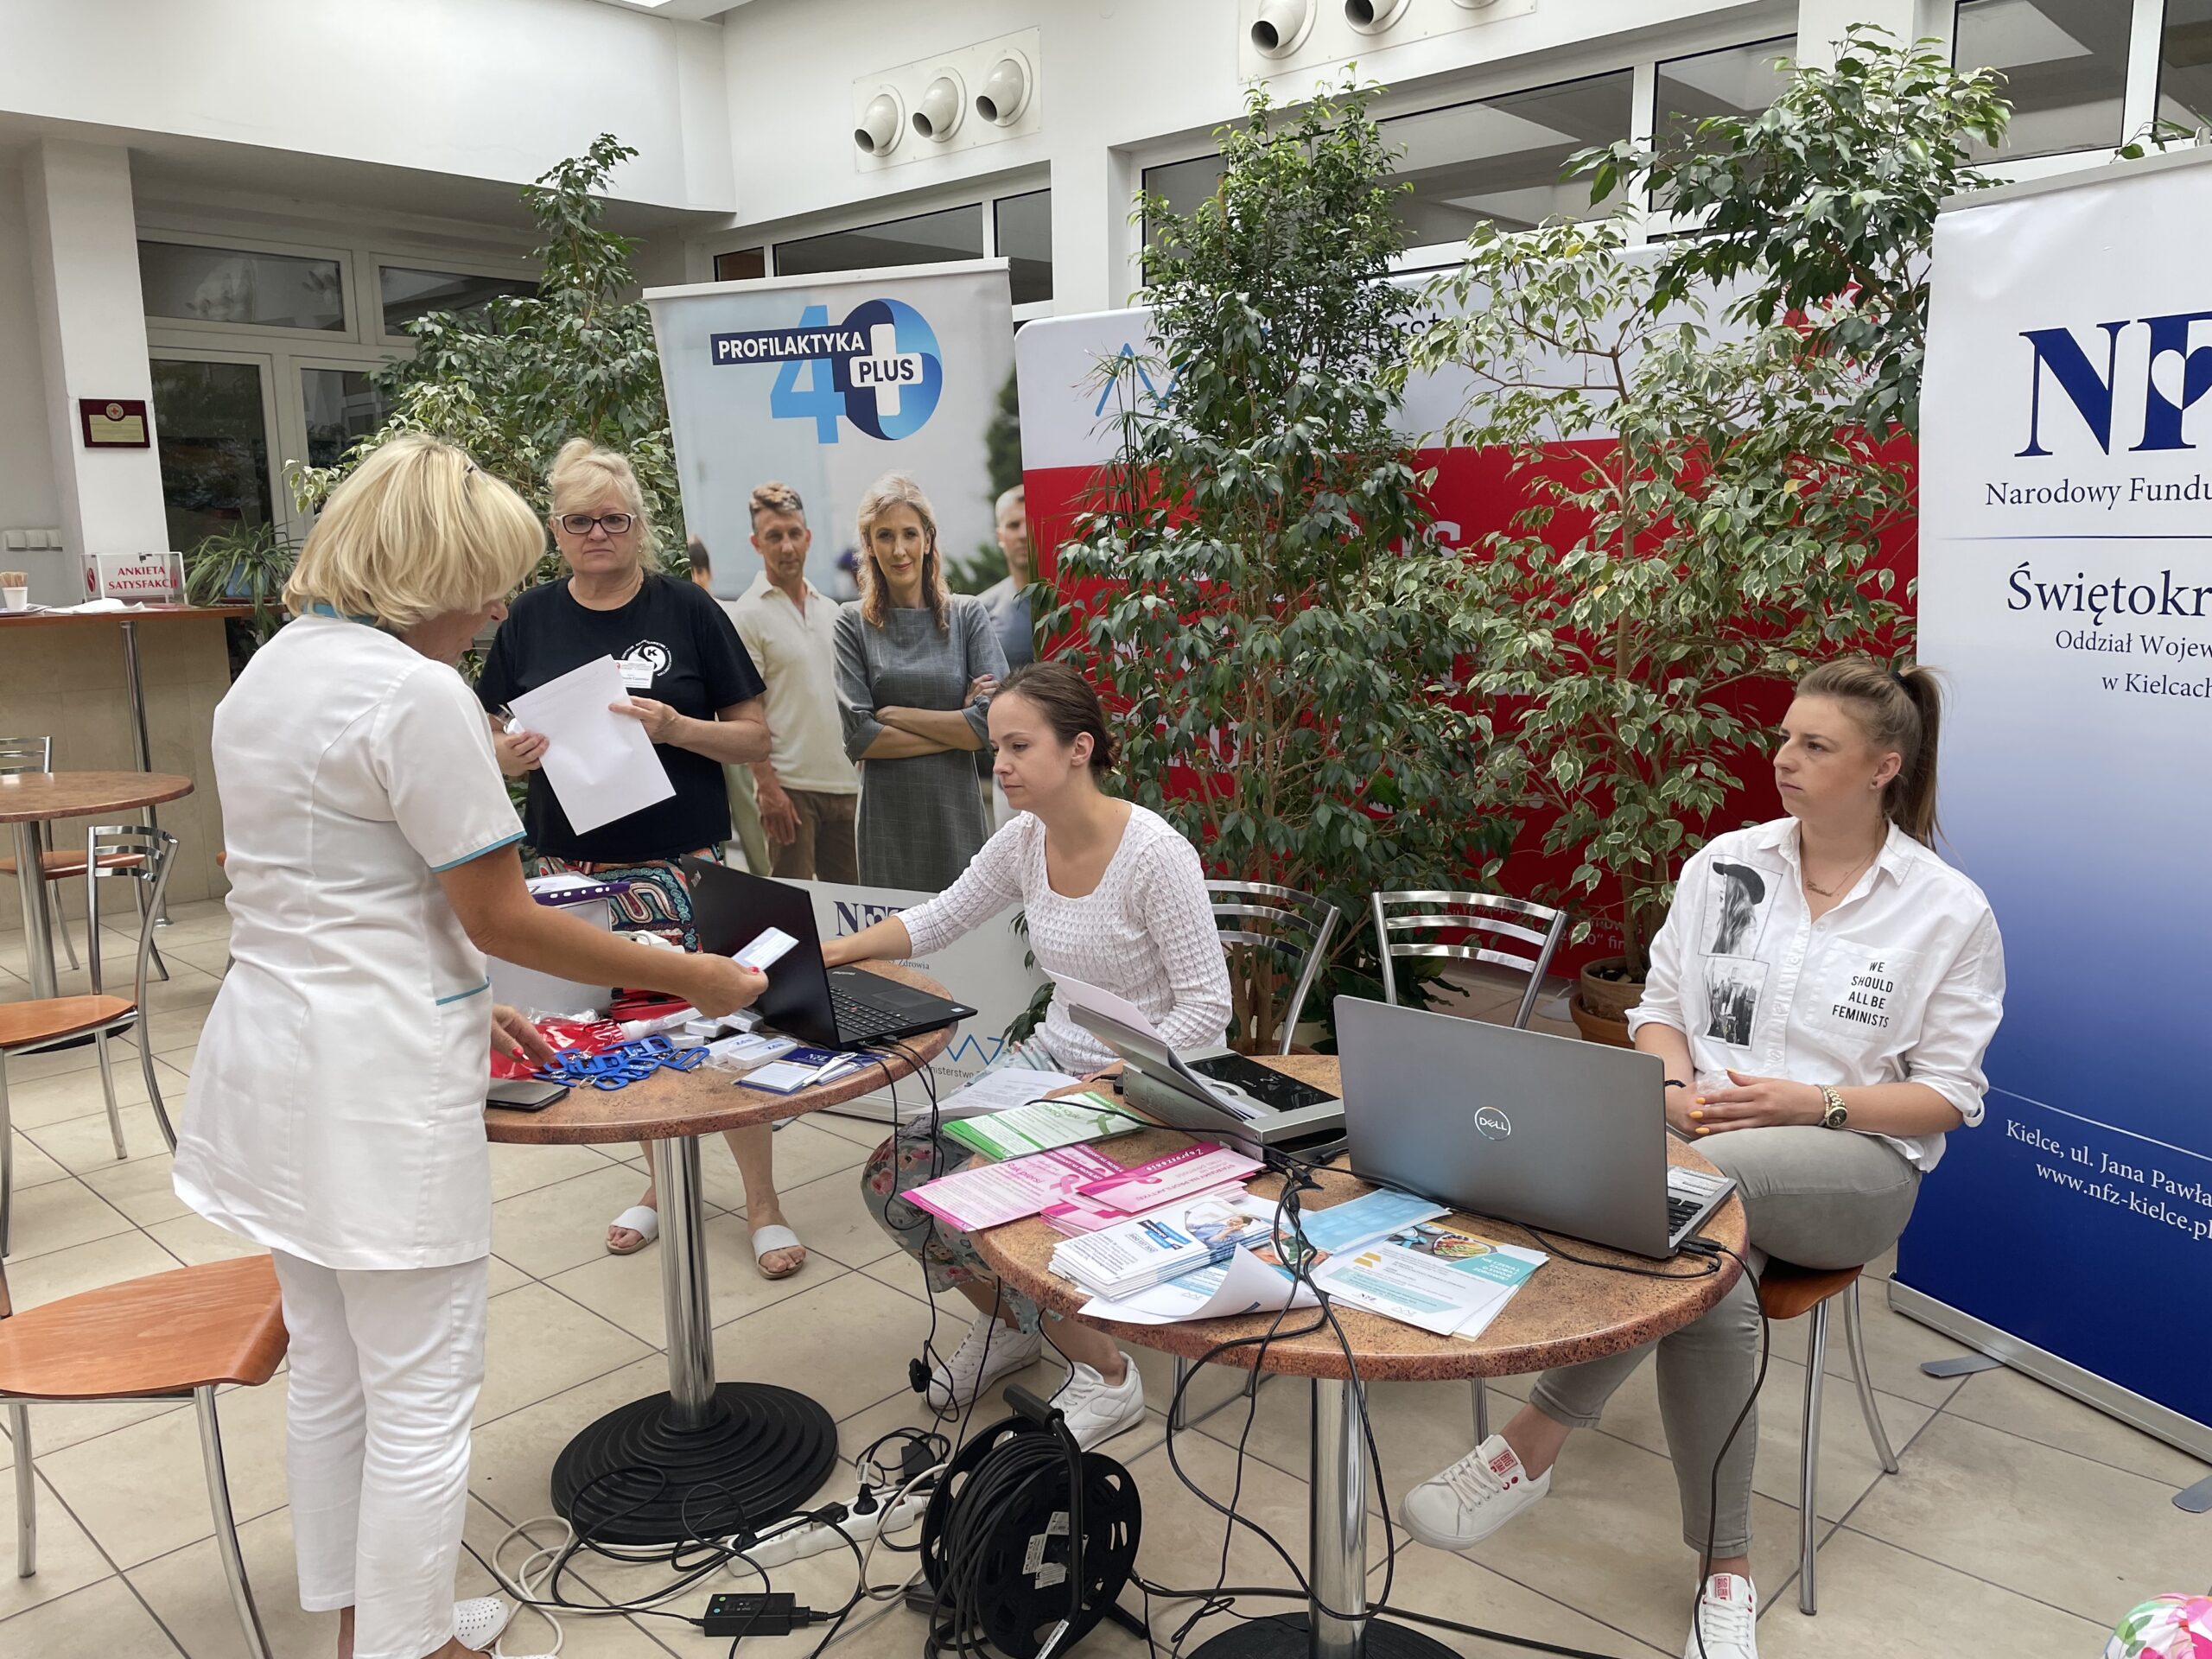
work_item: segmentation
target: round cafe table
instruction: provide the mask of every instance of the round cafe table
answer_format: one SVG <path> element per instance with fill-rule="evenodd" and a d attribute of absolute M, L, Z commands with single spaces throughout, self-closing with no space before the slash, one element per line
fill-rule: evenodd
<path fill-rule="evenodd" d="M 69 817 L 103 817 L 149 807 L 190 794 L 194 785 L 188 777 L 140 772 L 60 772 L 0 774 L 0 822 L 12 825 L 32 998 L 50 999 L 57 995 L 48 906 L 36 830 L 39 823 Z"/>
<path fill-rule="evenodd" d="M 1357 1364 L 1357 1376 L 1330 1328 L 1274 1342 L 1224 1351 L 1214 1363 L 1312 1379 L 1308 1582 L 1313 1598 L 1304 1615 L 1241 1622 L 1195 1649 L 1192 1659 L 1271 1659 L 1301 1646 L 1316 1659 L 1449 1659 L 1454 1650 L 1431 1637 L 1365 1615 L 1367 1493 L 1359 1389 L 1370 1382 L 1472 1378 L 1528 1372 L 1594 1359 L 1649 1342 L 1690 1322 L 1716 1303 L 1740 1275 L 1740 1267 L 1724 1256 L 1719 1272 L 1674 1280 L 1638 1277 L 1580 1264 L 1548 1249 L 1548 1260 L 1474 1340 L 1442 1337 L 1347 1306 L 1334 1310 Z M 1048 1270 L 1060 1234 L 1034 1217 L 976 1235 L 977 1249 L 1004 1282 L 1051 1310 L 1079 1317 L 1086 1295 Z M 1264 1336 L 1277 1317 L 1268 1314 L 1198 1322 L 1135 1325 L 1086 1319 L 1118 1339 L 1196 1361 L 1224 1340 Z M 1099 1142 L 1100 1154 L 1131 1166 L 1188 1143 L 1191 1137 L 1162 1128 Z M 1744 1206 L 1732 1195 L 1706 1226 L 1703 1235 L 1741 1254 L 1748 1247 Z M 1332 1092 L 1340 1086 L 1334 1057 L 1287 1057 L 1262 1062 Z M 1585 1259 L 1692 1275 L 1702 1259 L 1688 1255 L 1671 1267 L 1576 1240 L 1567 1247 Z M 1321 1177 L 1321 1192 L 1303 1194 L 1301 1208 L 1315 1212 L 1373 1190 L 1348 1174 Z M 1501 1243 L 1541 1247 L 1512 1224 L 1456 1214 L 1445 1217 Z M 1707 1161 L 1670 1135 L 1669 1154 L 1674 1164 L 1710 1173 Z M 1294 1309 L 1280 1323 L 1291 1331 L 1313 1322 L 1311 1312 Z M 1251 1184 L 1254 1192 L 1273 1197 L 1281 1179 L 1269 1175 Z"/>
<path fill-rule="evenodd" d="M 661 1223 L 660 1262 L 667 1332 L 668 1390 L 621 1406 L 586 1427 L 562 1451 L 552 1474 L 552 1495 L 557 1511 L 603 1542 L 671 1543 L 735 1528 L 732 1515 L 756 1523 L 786 1513 L 825 1479 L 837 1459 L 835 1421 L 817 1402 L 794 1389 L 716 1379 L 702 1194 L 700 1135 L 798 1116 L 850 1101 L 910 1075 L 945 1050 L 952 1026 L 899 1039 L 899 1047 L 825 1084 L 785 1096 L 745 1087 L 741 1076 L 704 1065 L 689 1073 L 665 1070 L 614 1091 L 580 1086 L 550 1108 L 533 1113 L 486 1106 L 487 1139 L 513 1144 L 647 1142 Z M 944 988 L 926 975 L 898 963 L 863 963 L 863 967 L 940 996 Z"/>

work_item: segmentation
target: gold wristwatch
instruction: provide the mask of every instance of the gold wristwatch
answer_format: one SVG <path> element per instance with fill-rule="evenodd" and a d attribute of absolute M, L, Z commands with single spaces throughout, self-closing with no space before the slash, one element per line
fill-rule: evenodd
<path fill-rule="evenodd" d="M 1847 1126 L 1848 1110 L 1839 1090 L 1833 1085 L 1817 1085 L 1825 1103 L 1826 1109 L 1821 1121 L 1823 1127 L 1831 1129 L 1842 1129 Z"/>

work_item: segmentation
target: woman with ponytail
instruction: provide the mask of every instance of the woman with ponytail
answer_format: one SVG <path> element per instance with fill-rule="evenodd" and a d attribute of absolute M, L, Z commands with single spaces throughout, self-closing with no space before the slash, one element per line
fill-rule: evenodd
<path fill-rule="evenodd" d="M 2000 1020 L 2005 975 L 1998 928 L 1983 893 L 1935 854 L 1940 687 L 1929 671 L 1854 657 L 1820 665 L 1803 677 L 1777 735 L 1772 772 L 1785 817 L 1717 837 L 1688 861 L 1652 956 L 1642 1004 L 1629 1015 L 1635 1046 L 1665 1062 L 1669 1123 L 1736 1182 L 1747 1209 L 1753 1269 L 1771 1257 L 1810 1268 L 1841 1269 L 1871 1262 L 1898 1238 L 1949 1132 L 1983 1120 L 1983 1057 Z M 1414 1536 L 1438 1548 L 1466 1549 L 1546 1494 L 1554 1464 L 1573 1429 L 1595 1425 L 1608 1398 L 1653 1347 L 1659 1354 L 1659 1394 L 1691 1548 L 1705 1552 L 1689 1659 L 1756 1659 L 1749 1548 L 1755 1418 L 1730 1432 L 1756 1383 L 1761 1324 L 1755 1285 L 1746 1275 L 1702 1319 L 1646 1348 L 1547 1373 L 1503 1432 L 1408 1495 L 1403 1516 Z"/>

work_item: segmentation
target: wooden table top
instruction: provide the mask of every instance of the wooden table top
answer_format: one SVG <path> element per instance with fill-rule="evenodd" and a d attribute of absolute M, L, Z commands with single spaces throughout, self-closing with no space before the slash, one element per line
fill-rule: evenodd
<path fill-rule="evenodd" d="M 1516 1374 L 1588 1361 L 1647 1343 L 1690 1322 L 1716 1303 L 1741 1274 L 1737 1262 L 1724 1257 L 1718 1272 L 1708 1274 L 1707 1260 L 1688 1255 L 1662 1263 L 1576 1240 L 1561 1242 L 1579 1257 L 1683 1277 L 1644 1278 L 1571 1261 L 1513 1224 L 1455 1213 L 1444 1218 L 1502 1243 L 1541 1249 L 1549 1258 L 1475 1340 L 1443 1337 L 1348 1306 L 1334 1309 L 1363 1380 L 1430 1381 Z M 1079 1313 L 1087 1295 L 1048 1271 L 1051 1254 L 1063 1236 L 1033 1217 L 976 1235 L 977 1250 L 1007 1283 L 1057 1313 Z M 1275 1314 L 1141 1326 L 1087 1319 L 1127 1343 L 1197 1359 L 1225 1340 L 1301 1330 L 1319 1317 L 1319 1309 L 1293 1309 L 1277 1324 Z M 1267 1347 L 1264 1368 L 1268 1372 L 1344 1380 L 1351 1375 L 1335 1333 L 1326 1325 L 1309 1335 L 1279 1338 Z M 1191 1136 L 1160 1128 L 1096 1142 L 1096 1150 L 1128 1167 L 1189 1143 Z M 1267 1058 L 1264 1063 L 1327 1090 L 1339 1087 L 1334 1056 Z M 1705 1234 L 1740 1254 L 1748 1245 L 1741 1199 L 1732 1196 L 1708 1223 Z M 1322 1176 L 1323 1192 L 1304 1194 L 1303 1208 L 1318 1211 L 1373 1190 L 1347 1173 Z M 1672 1163 L 1709 1173 L 1713 1166 L 1691 1147 L 1669 1136 Z M 1213 1362 L 1251 1370 L 1259 1356 L 1256 1345 L 1224 1351 Z M 1250 1183 L 1255 1194 L 1274 1197 L 1281 1179 L 1269 1175 Z"/>
<path fill-rule="evenodd" d="M 884 1087 L 887 1075 L 903 1080 L 949 1046 L 955 1027 L 948 1027 L 899 1040 L 916 1061 L 891 1054 L 820 1085 L 785 1096 L 744 1087 L 741 1076 L 703 1065 L 693 1072 L 660 1071 L 646 1080 L 610 1091 L 582 1086 L 539 1113 L 486 1106 L 486 1137 L 493 1142 L 527 1144 L 597 1143 L 690 1137 L 796 1116 L 852 1100 Z M 899 963 L 872 963 L 860 965 L 924 991 L 945 996 L 945 988 L 923 972 Z"/>
<path fill-rule="evenodd" d="M 0 824 L 91 816 L 137 809 L 172 800 L 190 793 L 194 786 L 191 779 L 176 775 L 120 771 L 35 772 L 0 775 Z"/>
<path fill-rule="evenodd" d="M 116 612 L 78 613 L 50 610 L 34 613 L 0 611 L 0 626 L 25 627 L 97 624 L 133 620 L 201 618 L 206 619 L 242 618 L 254 613 L 251 606 L 196 607 L 182 605 L 151 607 L 141 609 Z"/>

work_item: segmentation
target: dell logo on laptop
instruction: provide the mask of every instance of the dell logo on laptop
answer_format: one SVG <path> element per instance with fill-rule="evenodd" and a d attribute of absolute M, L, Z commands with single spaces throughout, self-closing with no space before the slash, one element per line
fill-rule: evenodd
<path fill-rule="evenodd" d="M 1497 1107 L 1486 1106 L 1477 1110 L 1473 1121 L 1476 1130 L 1485 1138 L 1494 1141 L 1506 1139 L 1512 1132 L 1512 1124 L 1509 1116 Z"/>

